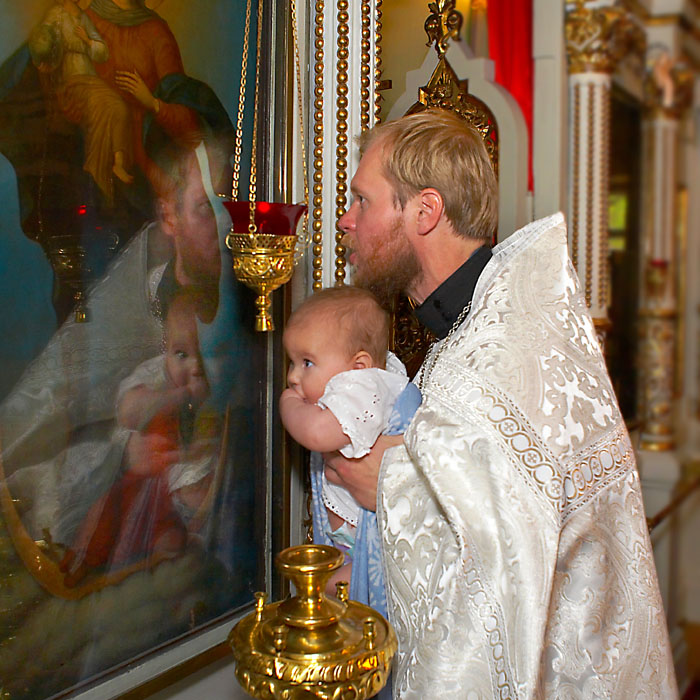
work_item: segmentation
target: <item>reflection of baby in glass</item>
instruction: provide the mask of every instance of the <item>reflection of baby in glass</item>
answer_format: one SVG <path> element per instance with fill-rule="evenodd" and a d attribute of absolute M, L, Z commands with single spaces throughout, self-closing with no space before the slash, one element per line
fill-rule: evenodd
<path fill-rule="evenodd" d="M 30 36 L 29 46 L 34 62 L 42 73 L 49 74 L 56 77 L 56 96 L 59 108 L 69 120 L 81 126 L 85 134 L 85 158 L 84 169 L 91 174 L 98 185 L 111 199 L 111 178 L 112 174 L 127 184 L 134 180 L 128 169 L 131 157 L 129 112 L 126 103 L 117 92 L 97 76 L 93 63 L 106 61 L 109 56 L 108 47 L 89 18 L 73 0 L 57 0 Z"/>
<path fill-rule="evenodd" d="M 290 318 L 284 332 L 284 345 L 290 360 L 288 384 L 280 399 L 281 419 L 291 436 L 309 450 L 323 452 L 338 450 L 346 457 L 355 458 L 367 454 L 380 434 L 401 434 L 421 401 L 417 387 L 409 382 L 403 365 L 392 353 L 388 353 L 389 317 L 369 291 L 353 287 L 339 287 L 320 291 L 305 300 Z M 346 564 L 332 580 L 350 580 L 350 598 L 376 606 L 386 614 L 384 594 L 375 514 L 361 508 L 345 489 L 327 481 L 323 469 L 311 472 L 314 504 L 314 538 L 317 543 L 332 544 L 346 553 Z"/>
<path fill-rule="evenodd" d="M 120 568 L 155 554 L 160 558 L 177 555 L 182 552 L 187 542 L 189 522 L 205 500 L 213 478 L 215 435 L 211 434 L 212 421 L 195 423 L 195 413 L 210 393 L 199 349 L 196 321 L 197 305 L 195 295 L 181 290 L 170 303 L 165 324 L 165 353 L 145 361 L 120 385 L 117 401 L 117 420 L 120 428 L 130 431 L 119 479 L 89 510 L 73 546 L 61 563 L 67 585 L 74 585 L 92 569 L 100 567 Z"/>

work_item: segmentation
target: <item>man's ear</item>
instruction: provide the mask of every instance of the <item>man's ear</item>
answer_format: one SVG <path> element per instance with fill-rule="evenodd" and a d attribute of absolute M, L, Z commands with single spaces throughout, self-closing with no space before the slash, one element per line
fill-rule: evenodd
<path fill-rule="evenodd" d="M 363 350 L 359 350 L 355 355 L 352 360 L 353 369 L 365 369 L 373 367 L 373 363 L 371 355 L 367 352 Z"/>
<path fill-rule="evenodd" d="M 166 235 L 173 237 L 175 236 L 178 219 L 178 215 L 175 202 L 168 198 L 159 198 L 157 204 L 158 216 L 161 228 Z"/>
<path fill-rule="evenodd" d="M 423 189 L 416 195 L 417 199 L 417 222 L 419 234 L 427 234 L 435 228 L 440 220 L 444 211 L 444 202 L 442 196 L 438 190 L 429 187 Z"/>

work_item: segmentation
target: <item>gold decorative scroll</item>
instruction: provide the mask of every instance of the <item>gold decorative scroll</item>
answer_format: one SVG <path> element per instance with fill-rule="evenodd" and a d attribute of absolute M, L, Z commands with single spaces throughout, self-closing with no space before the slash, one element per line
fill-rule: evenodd
<path fill-rule="evenodd" d="M 434 45 L 440 59 L 444 56 L 447 50 L 448 40 L 453 39 L 458 40 L 463 21 L 461 13 L 455 9 L 455 0 L 439 0 L 429 3 L 430 14 L 425 22 L 424 27 L 429 39 L 427 46 Z"/>
<path fill-rule="evenodd" d="M 674 396 L 676 327 L 677 319 L 676 309 L 667 307 L 668 290 L 675 284 L 672 266 L 666 261 L 648 260 L 645 265 L 644 286 L 645 305 L 640 314 L 639 341 L 640 389 L 638 393 L 638 414 L 642 422 L 641 437 L 641 448 L 648 450 L 671 450 L 674 446 L 673 400 Z"/>
<path fill-rule="evenodd" d="M 575 7 L 567 13 L 565 24 L 566 47 L 570 73 L 582 73 L 589 72 L 612 73 L 620 60 L 630 54 L 644 55 L 646 41 L 644 32 L 627 11 L 621 8 L 608 6 L 593 8 L 587 6 L 585 0 L 576 0 Z"/>
<path fill-rule="evenodd" d="M 675 365 L 675 379 L 674 394 L 678 397 L 684 397 L 685 387 L 684 379 L 686 363 L 685 358 L 685 345 L 684 341 L 686 330 L 686 316 L 688 293 L 687 281 L 688 237 L 687 225 L 688 221 L 688 187 L 680 187 L 677 193 L 676 198 L 677 219 L 676 224 L 676 252 L 679 263 L 676 278 L 676 296 L 678 308 L 678 322 L 675 336 L 680 340 L 677 344 L 677 353 Z"/>
<path fill-rule="evenodd" d="M 570 230 L 570 245 L 571 257 L 574 267 L 578 272 L 580 263 L 579 246 L 579 233 L 580 229 L 579 214 L 580 177 L 573 177 L 571 182 L 572 190 L 570 206 L 571 213 Z M 581 95 L 582 85 L 575 85 L 573 91 L 571 106 L 571 137 L 574 145 L 571 151 L 572 165 L 571 172 L 579 173 L 579 157 L 581 137 Z M 586 298 L 587 304 L 590 305 L 590 300 Z"/>
<path fill-rule="evenodd" d="M 422 363 L 428 348 L 436 339 L 434 335 L 418 321 L 413 311 L 413 303 L 406 297 L 400 294 L 396 299 L 392 316 L 390 346 L 406 367 L 409 378 L 415 376 Z"/>

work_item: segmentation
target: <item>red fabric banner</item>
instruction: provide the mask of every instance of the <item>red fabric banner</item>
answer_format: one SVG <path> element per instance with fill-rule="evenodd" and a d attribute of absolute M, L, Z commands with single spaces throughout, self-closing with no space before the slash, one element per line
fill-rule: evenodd
<path fill-rule="evenodd" d="M 495 64 L 495 81 L 508 90 L 518 103 L 523 113 L 528 128 L 528 187 L 531 192 L 533 188 L 532 157 L 533 76 L 532 43 L 532 0 L 488 0 L 487 6 L 489 53 Z"/>

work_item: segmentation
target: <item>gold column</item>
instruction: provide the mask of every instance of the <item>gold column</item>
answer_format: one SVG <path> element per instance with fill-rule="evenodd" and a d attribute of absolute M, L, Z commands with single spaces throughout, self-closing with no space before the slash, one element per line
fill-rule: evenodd
<path fill-rule="evenodd" d="M 675 239 L 677 202 L 677 160 L 679 121 L 682 111 L 690 105 L 692 76 L 676 67 L 669 54 L 665 52 L 657 56 L 650 67 L 645 84 L 646 111 L 643 127 L 643 180 L 642 257 L 644 285 L 641 291 L 640 326 L 640 365 L 638 394 L 638 412 L 641 422 L 641 448 L 651 450 L 671 450 L 675 443 L 673 412 L 675 392 L 678 298 L 677 278 L 679 269 Z"/>
<path fill-rule="evenodd" d="M 590 310 L 602 342 L 609 327 L 608 310 L 609 300 L 608 277 L 608 206 L 610 143 L 610 101 L 611 75 L 617 64 L 630 50 L 639 51 L 644 44 L 643 33 L 622 8 L 613 7 L 588 8 L 584 0 L 577 0 L 567 13 L 565 29 L 569 76 L 569 246 Z"/>

